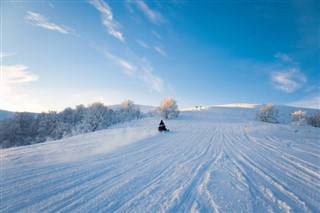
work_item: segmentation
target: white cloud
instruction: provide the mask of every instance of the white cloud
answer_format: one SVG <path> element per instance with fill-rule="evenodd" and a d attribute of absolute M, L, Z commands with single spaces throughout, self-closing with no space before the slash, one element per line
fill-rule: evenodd
<path fill-rule="evenodd" d="M 148 49 L 149 47 L 146 43 L 140 40 L 136 40 L 137 44 L 138 44 L 142 47 Z"/>
<path fill-rule="evenodd" d="M 284 62 L 293 62 L 293 60 L 289 55 L 282 53 L 278 53 L 274 55 L 276 56 L 275 57 L 280 59 Z"/>
<path fill-rule="evenodd" d="M 55 7 L 52 3 L 48 2 L 48 4 L 51 8 L 55 8 Z"/>
<path fill-rule="evenodd" d="M 301 73 L 299 69 L 300 68 L 294 68 L 283 71 L 276 71 L 271 73 L 271 78 L 274 84 L 275 88 L 281 90 L 285 92 L 290 93 L 296 90 L 302 86 L 303 84 L 307 82 L 307 80 L 306 76 Z"/>
<path fill-rule="evenodd" d="M 39 104 L 37 99 L 32 98 L 31 96 L 18 89 L 17 85 L 21 85 L 25 83 L 29 83 L 38 80 L 39 78 L 37 75 L 33 74 L 28 71 L 28 66 L 21 64 L 15 64 L 17 65 L 5 66 L 1 66 L 2 75 L 1 84 L 1 92 L 2 104 L 0 108 L 13 111 L 25 111 L 38 112 L 43 111 L 47 109 Z"/>
<path fill-rule="evenodd" d="M 131 64 L 125 60 L 117 57 L 107 52 L 105 52 L 106 57 L 114 63 L 121 67 L 125 73 L 132 76 L 136 73 L 139 78 L 146 83 L 148 87 L 151 91 L 155 91 L 161 94 L 164 90 L 164 85 L 163 80 L 159 77 L 153 74 L 153 68 L 149 62 L 145 59 L 142 59 L 140 65 L 135 66 Z M 138 72 L 135 71 L 140 71 Z"/>
<path fill-rule="evenodd" d="M 141 68 L 143 73 L 142 74 L 142 78 L 147 84 L 150 90 L 153 90 L 159 93 L 162 93 L 164 90 L 164 84 L 162 78 L 159 77 L 153 74 L 153 69 L 149 62 L 145 59 L 144 58 Z"/>
<path fill-rule="evenodd" d="M 16 53 L 14 53 L 0 52 L 0 58 L 8 57 L 13 55 Z"/>
<path fill-rule="evenodd" d="M 164 18 L 162 16 L 158 11 L 153 10 L 143 1 L 134 1 L 134 2 L 137 6 L 151 22 L 157 24 L 162 23 L 164 22 Z"/>
<path fill-rule="evenodd" d="M 155 46 L 154 49 L 161 55 L 165 57 L 167 57 L 167 55 L 165 51 L 161 48 L 157 46 Z"/>
<path fill-rule="evenodd" d="M 38 80 L 39 78 L 37 75 L 33 74 L 31 74 L 28 70 L 28 66 L 21 64 L 16 64 L 18 65 L 4 66 L 1 67 L 2 71 L 2 78 L 3 82 L 5 85 L 21 83 L 25 83 Z"/>
<path fill-rule="evenodd" d="M 290 103 L 287 105 L 298 107 L 303 107 L 307 108 L 320 109 L 320 95 L 318 94 L 314 96 L 313 97 L 301 100 L 299 100 L 295 102 Z"/>
<path fill-rule="evenodd" d="M 32 25 L 46 29 L 58 32 L 65 34 L 75 34 L 75 31 L 72 29 L 68 27 L 62 26 L 60 26 L 54 23 L 49 22 L 45 17 L 39 14 L 34 12 L 28 11 L 27 14 L 26 18 Z"/>
<path fill-rule="evenodd" d="M 126 73 L 130 75 L 131 75 L 136 71 L 136 67 L 131 64 L 125 60 L 117 57 L 107 52 L 105 52 L 105 56 L 114 63 L 120 66 L 125 72 Z"/>
<path fill-rule="evenodd" d="M 109 34 L 122 41 L 123 42 L 125 40 L 122 33 L 119 30 L 120 26 L 119 25 L 113 18 L 112 10 L 108 4 L 102 0 L 91 0 L 90 3 L 101 13 L 101 17 L 103 25 L 107 28 Z"/>
<path fill-rule="evenodd" d="M 116 64 L 122 68 L 125 73 L 133 77 L 137 77 L 141 80 L 145 82 L 148 87 L 150 91 L 155 91 L 161 94 L 164 90 L 164 83 L 162 79 L 158 76 L 156 76 L 153 72 L 153 68 L 148 60 L 144 58 L 139 60 L 138 58 L 139 63 L 133 65 L 125 60 L 117 57 L 107 52 L 105 52 L 105 56 L 115 64 Z"/>
<path fill-rule="evenodd" d="M 157 37 L 158 39 L 162 39 L 162 36 L 156 32 L 155 31 L 151 31 L 153 35 Z"/>

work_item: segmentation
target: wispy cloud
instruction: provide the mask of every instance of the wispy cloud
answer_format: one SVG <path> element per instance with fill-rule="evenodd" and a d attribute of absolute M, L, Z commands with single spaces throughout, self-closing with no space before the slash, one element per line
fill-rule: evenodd
<path fill-rule="evenodd" d="M 301 73 L 299 68 L 292 68 L 282 71 L 275 71 L 271 73 L 271 80 L 273 81 L 275 88 L 281 90 L 285 92 L 290 93 L 296 90 L 302 86 L 303 84 L 307 82 L 307 80 L 306 76 Z"/>
<path fill-rule="evenodd" d="M 153 69 L 150 62 L 145 58 L 139 59 L 137 59 L 138 62 L 134 65 L 125 60 L 115 56 L 110 53 L 105 51 L 104 53 L 108 60 L 112 61 L 115 64 L 121 67 L 124 72 L 129 75 L 133 77 L 136 77 L 146 83 L 146 84 L 150 91 L 154 91 L 160 93 L 164 92 L 164 83 L 161 77 L 158 76 L 154 74 Z"/>
<path fill-rule="evenodd" d="M 12 56 L 16 53 L 14 53 L 0 52 L 0 58 L 8 57 L 11 56 Z"/>
<path fill-rule="evenodd" d="M 161 55 L 165 57 L 167 57 L 167 55 L 165 51 L 161 48 L 158 46 L 154 46 L 154 48 L 156 51 L 157 52 Z"/>
<path fill-rule="evenodd" d="M 153 68 L 149 62 L 145 59 L 143 59 L 143 63 L 141 66 L 142 74 L 142 78 L 145 83 L 147 83 L 148 86 L 150 90 L 157 91 L 155 92 L 162 93 L 164 90 L 164 83 L 162 79 L 162 78 L 153 74 Z"/>
<path fill-rule="evenodd" d="M 55 8 L 55 7 L 52 3 L 48 2 L 48 4 L 51 8 Z"/>
<path fill-rule="evenodd" d="M 162 36 L 156 32 L 155 31 L 151 31 L 153 35 L 157 37 L 158 39 L 162 39 Z"/>
<path fill-rule="evenodd" d="M 131 64 L 125 60 L 115 56 L 108 52 L 105 52 L 105 56 L 114 63 L 121 67 L 125 73 L 131 75 L 136 71 L 136 67 Z"/>
<path fill-rule="evenodd" d="M 293 62 L 293 60 L 289 55 L 282 53 L 277 53 L 276 52 L 275 57 L 280 59 L 281 61 L 286 62 Z"/>
<path fill-rule="evenodd" d="M 143 1 L 134 1 L 134 2 L 140 11 L 144 12 L 143 13 L 149 20 L 150 21 L 155 24 L 159 24 L 164 22 L 164 19 L 162 15 L 157 11 L 152 9 Z"/>
<path fill-rule="evenodd" d="M 302 100 L 299 100 L 295 102 L 289 103 L 288 105 L 299 107 L 311 108 L 316 109 L 320 109 L 320 98 L 319 94 L 317 94 L 312 97 L 306 98 Z"/>
<path fill-rule="evenodd" d="M 25 83 L 38 80 L 39 78 L 37 75 L 33 74 L 31 74 L 28 70 L 28 66 L 22 64 L 18 64 L 16 65 L 6 66 L 2 66 L 2 74 L 3 82 L 5 85 L 21 83 Z"/>
<path fill-rule="evenodd" d="M 148 49 L 149 47 L 146 43 L 140 40 L 136 40 L 137 44 L 138 44 L 142 47 Z"/>
<path fill-rule="evenodd" d="M 65 34 L 75 34 L 75 31 L 71 28 L 53 23 L 48 21 L 43 15 L 30 11 L 28 11 L 27 14 L 26 19 L 33 25 L 42 28 L 58 32 Z"/>
<path fill-rule="evenodd" d="M 110 7 L 107 3 L 102 0 L 90 0 L 90 3 L 101 13 L 101 17 L 103 25 L 107 28 L 109 34 L 113 36 L 123 42 L 125 41 L 125 40 L 122 33 L 119 31 L 120 25 L 113 19 L 113 15 L 112 11 Z"/>

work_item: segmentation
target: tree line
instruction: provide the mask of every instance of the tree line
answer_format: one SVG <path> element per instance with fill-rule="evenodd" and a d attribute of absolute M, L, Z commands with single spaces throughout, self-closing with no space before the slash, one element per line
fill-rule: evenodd
<path fill-rule="evenodd" d="M 54 111 L 45 112 L 38 114 L 33 114 L 25 112 L 17 112 L 12 117 L 0 122 L 1 131 L 0 132 L 0 148 L 7 148 L 17 146 L 28 145 L 53 140 L 57 140 L 69 136 L 105 129 L 114 124 L 132 120 L 139 118 L 142 116 L 140 109 L 133 101 L 128 100 L 121 103 L 120 109 L 113 110 L 98 101 L 87 106 L 79 105 L 74 108 L 69 107 L 60 112 Z"/>
<path fill-rule="evenodd" d="M 34 144 L 54 140 L 58 140 L 63 138 L 85 133 L 92 132 L 108 128 L 110 126 L 119 123 L 141 118 L 143 115 L 139 106 L 135 105 L 133 101 L 129 100 L 125 100 L 121 104 L 119 108 L 114 110 L 99 102 L 93 103 L 87 106 L 79 105 L 74 108 L 69 107 L 60 112 L 55 111 L 43 112 L 39 114 L 35 114 L 26 112 L 17 112 L 11 117 L 0 122 L 0 148 L 6 148 Z M 156 108 L 155 113 L 159 113 L 164 119 L 172 119 L 178 117 L 179 113 L 177 104 L 175 100 L 171 98 L 166 98 L 161 101 L 160 106 Z M 143 114 L 146 115 L 153 115 L 154 113 Z"/>

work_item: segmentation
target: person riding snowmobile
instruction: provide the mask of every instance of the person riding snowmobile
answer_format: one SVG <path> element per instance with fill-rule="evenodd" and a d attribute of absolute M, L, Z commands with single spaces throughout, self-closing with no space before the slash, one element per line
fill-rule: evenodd
<path fill-rule="evenodd" d="M 164 131 L 168 131 L 168 130 L 165 125 L 163 121 L 164 120 L 161 120 L 159 125 L 158 130 L 160 132 Z"/>

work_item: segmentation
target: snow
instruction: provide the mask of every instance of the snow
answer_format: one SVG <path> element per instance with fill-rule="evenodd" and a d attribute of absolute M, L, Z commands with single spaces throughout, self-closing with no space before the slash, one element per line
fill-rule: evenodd
<path fill-rule="evenodd" d="M 46 143 L 1 150 L 1 201 L 0 212 L 151 212 L 320 212 L 320 152 L 319 141 L 320 129 L 309 126 L 300 126 L 288 123 L 284 124 L 273 124 L 254 121 L 257 108 L 244 108 L 234 107 L 209 107 L 199 111 L 182 111 L 178 119 L 165 121 L 166 126 L 172 131 L 165 133 L 156 132 L 160 117 L 150 117 L 128 123 L 120 124 L 109 129 Z M 283 115 L 288 115 L 297 108 L 283 108 Z"/>

